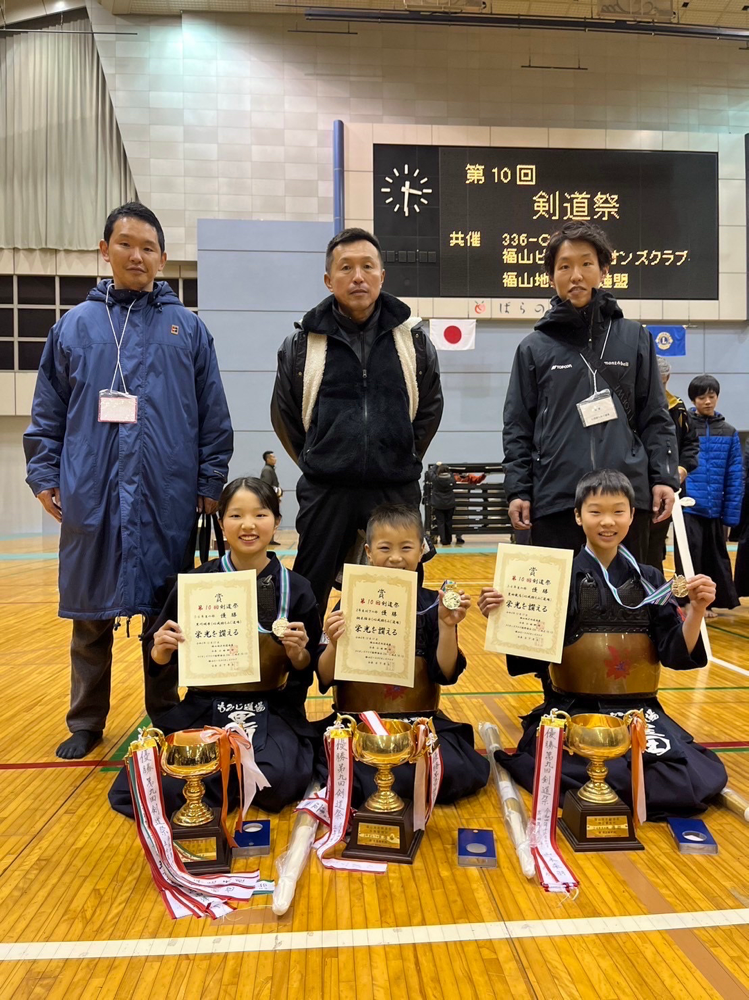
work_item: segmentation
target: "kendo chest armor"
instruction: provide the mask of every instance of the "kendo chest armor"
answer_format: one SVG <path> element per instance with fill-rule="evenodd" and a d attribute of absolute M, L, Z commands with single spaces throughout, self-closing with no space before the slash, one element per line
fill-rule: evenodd
<path fill-rule="evenodd" d="M 277 690 L 285 686 L 291 666 L 284 647 L 274 635 L 260 632 L 258 637 L 261 672 L 261 678 L 259 682 L 225 685 L 215 688 L 201 686 L 201 691 L 240 692 L 256 692 Z M 258 623 L 269 631 L 278 614 L 276 590 L 272 576 L 266 576 L 257 580 Z"/>
<path fill-rule="evenodd" d="M 561 664 L 552 664 L 549 669 L 552 686 L 558 693 L 615 697 L 656 696 L 659 688 L 660 668 L 656 647 L 650 636 L 650 616 L 648 606 L 635 610 L 630 609 L 644 599 L 644 589 L 638 580 L 628 580 L 618 591 L 621 601 L 630 608 L 621 607 L 607 588 L 602 601 L 598 585 L 589 575 L 580 584 L 578 595 L 578 621 L 573 643 L 564 647 Z"/>
<path fill-rule="evenodd" d="M 375 711 L 381 714 L 416 713 L 437 711 L 439 705 L 441 686 L 429 678 L 426 655 L 426 632 L 424 616 L 420 614 L 417 618 L 416 641 L 416 652 L 413 687 L 346 681 L 340 681 L 335 684 L 334 693 L 335 708 L 338 712 L 351 713 L 358 713 L 366 711 Z"/>

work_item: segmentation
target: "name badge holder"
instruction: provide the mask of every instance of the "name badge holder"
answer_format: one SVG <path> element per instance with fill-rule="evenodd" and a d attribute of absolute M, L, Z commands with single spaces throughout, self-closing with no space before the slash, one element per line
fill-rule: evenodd
<path fill-rule="evenodd" d="M 593 377 L 593 393 L 576 404 L 581 421 L 585 428 L 618 419 L 618 416 L 611 392 L 608 388 L 599 391 L 597 384 L 597 374 L 581 352 L 580 356 Z M 610 321 L 601 353 L 601 362 L 605 352 L 611 327 Z"/>
<path fill-rule="evenodd" d="M 117 360 L 110 388 L 99 391 L 98 422 L 137 424 L 138 398 L 128 392 L 121 364 L 121 347 L 126 331 L 130 315 L 135 299 L 129 306 L 121 336 L 118 340 L 108 303 L 109 286 L 105 305 L 117 350 Z M 116 391 L 114 387 L 118 374 L 122 383 L 123 391 Z"/>

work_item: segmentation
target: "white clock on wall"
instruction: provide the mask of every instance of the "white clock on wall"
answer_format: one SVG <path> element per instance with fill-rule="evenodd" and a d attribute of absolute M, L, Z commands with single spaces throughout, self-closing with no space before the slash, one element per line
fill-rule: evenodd
<path fill-rule="evenodd" d="M 431 194 L 433 189 L 425 186 L 429 182 L 427 177 L 419 175 L 419 168 L 416 168 L 411 175 L 407 163 L 399 170 L 393 167 L 392 172 L 393 176 L 386 176 L 385 179 L 390 186 L 380 188 L 381 192 L 386 195 L 384 204 L 392 205 L 394 213 L 398 213 L 402 208 L 404 216 L 408 217 L 412 209 L 417 214 L 420 210 L 420 204 L 428 205 L 427 195 Z"/>

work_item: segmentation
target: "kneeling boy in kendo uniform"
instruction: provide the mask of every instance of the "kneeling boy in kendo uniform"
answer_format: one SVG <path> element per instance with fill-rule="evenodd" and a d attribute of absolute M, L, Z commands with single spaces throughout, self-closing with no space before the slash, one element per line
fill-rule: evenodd
<path fill-rule="evenodd" d="M 443 602 L 443 591 L 436 592 L 419 586 L 417 592 L 416 655 L 413 688 L 351 681 L 334 681 L 337 643 L 346 629 L 344 614 L 337 606 L 327 619 L 325 635 L 328 641 L 321 648 L 317 666 L 320 689 L 323 694 L 334 684 L 334 707 L 337 713 L 352 715 L 373 710 L 386 718 L 412 719 L 420 717 L 432 718 L 442 754 L 443 776 L 437 803 L 448 803 L 478 791 L 486 785 L 490 771 L 488 761 L 474 749 L 474 734 L 470 724 L 453 721 L 439 710 L 440 686 L 454 684 L 466 667 L 466 660 L 458 645 L 457 626 L 464 619 L 471 601 L 461 590 L 459 607 L 451 611 Z M 403 505 L 381 505 L 374 510 L 367 525 L 366 552 L 371 565 L 415 572 L 420 570 L 424 533 L 419 510 Z M 357 809 L 376 789 L 373 768 L 355 761 L 351 803 Z M 402 765 L 392 770 L 395 777 L 394 792 L 407 798 L 413 797 L 414 767 Z M 318 723 L 323 732 L 335 720 L 335 714 Z"/>
<path fill-rule="evenodd" d="M 537 731 L 541 717 L 555 708 L 575 714 L 600 713 L 622 716 L 630 709 L 643 709 L 647 727 L 647 749 L 643 756 L 648 819 L 703 811 L 728 782 L 723 763 L 666 714 L 658 699 L 661 664 L 679 670 L 703 667 L 708 662 L 699 631 L 706 609 L 715 598 L 715 585 L 709 577 L 700 574 L 686 581 L 689 600 L 683 616 L 660 571 L 637 563 L 623 544 L 634 513 L 634 494 L 629 480 L 618 471 L 602 470 L 587 474 L 578 483 L 575 501 L 576 519 L 585 532 L 586 544 L 573 561 L 564 650 L 561 664 L 549 664 L 546 701 L 523 718 L 523 734 L 515 753 L 496 752 L 497 759 L 526 790 L 533 790 Z M 564 754 L 559 803 L 567 790 L 578 790 L 587 781 L 587 758 Z M 631 806 L 630 755 L 608 762 L 608 783 Z M 538 661 L 509 655 L 506 663 L 511 676 L 538 672 Z M 478 604 L 484 616 L 502 603 L 502 595 L 492 588 L 483 588 Z"/>

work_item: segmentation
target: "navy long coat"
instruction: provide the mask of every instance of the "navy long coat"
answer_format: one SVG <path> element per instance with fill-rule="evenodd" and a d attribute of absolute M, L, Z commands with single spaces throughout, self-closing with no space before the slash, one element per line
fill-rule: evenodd
<path fill-rule="evenodd" d="M 98 421 L 99 392 L 110 388 L 118 353 L 106 305 L 119 339 L 132 298 L 114 291 L 109 278 L 90 291 L 86 301 L 63 315 L 48 336 L 40 364 L 29 427 L 24 437 L 28 483 L 34 493 L 59 486 L 63 513 L 59 567 L 60 617 L 79 619 L 105 619 L 136 614 L 156 614 L 160 609 L 154 594 L 180 568 L 195 518 L 196 498 L 201 495 L 217 499 L 226 480 L 233 444 L 233 433 L 212 338 L 200 318 L 186 309 L 166 282 L 156 282 L 152 292 L 139 294 L 133 302 L 121 348 L 121 363 L 128 391 L 138 397 L 138 420 L 134 425 Z"/>

